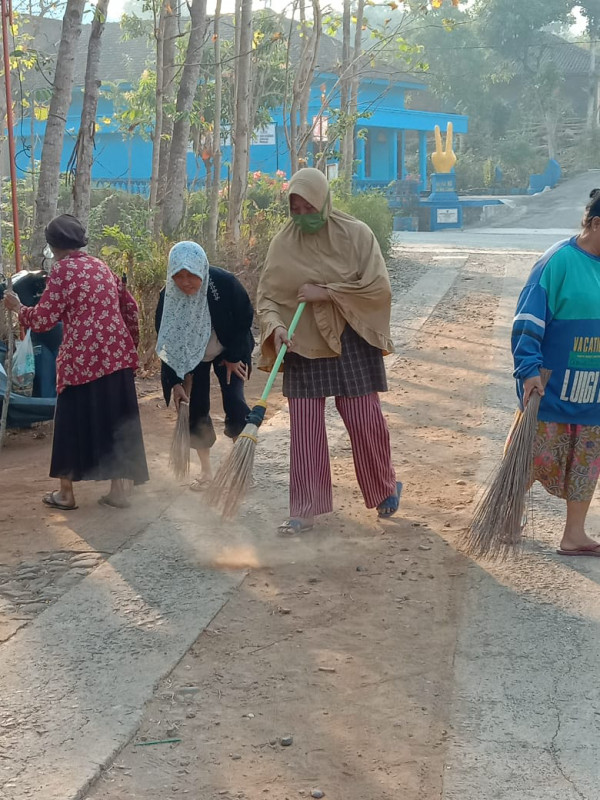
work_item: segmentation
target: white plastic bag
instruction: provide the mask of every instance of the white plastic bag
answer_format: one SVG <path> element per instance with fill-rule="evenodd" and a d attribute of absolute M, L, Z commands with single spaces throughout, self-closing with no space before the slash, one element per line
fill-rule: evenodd
<path fill-rule="evenodd" d="M 35 370 L 35 362 L 30 330 L 28 330 L 23 340 L 19 341 L 17 345 L 13 356 L 12 373 L 12 391 L 21 395 L 28 396 L 32 396 Z"/>

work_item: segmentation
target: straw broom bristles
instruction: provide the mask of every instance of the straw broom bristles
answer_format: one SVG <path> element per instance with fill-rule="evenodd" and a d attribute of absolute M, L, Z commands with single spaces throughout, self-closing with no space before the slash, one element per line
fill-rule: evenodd
<path fill-rule="evenodd" d="M 221 464 L 213 481 L 207 491 L 206 496 L 207 503 L 221 513 L 223 519 L 233 519 L 236 515 L 251 483 L 256 448 L 258 441 L 258 430 L 265 418 L 268 397 L 287 351 L 287 344 L 283 343 L 279 351 L 260 399 L 247 416 L 245 426 L 235 443 L 230 454 Z M 288 329 L 288 338 L 291 340 L 307 303 L 300 302 Z"/>
<path fill-rule="evenodd" d="M 206 493 L 206 502 L 221 514 L 223 519 L 232 519 L 236 516 L 251 483 L 257 442 L 258 426 L 254 424 L 247 424 L 235 443 L 228 457 L 223 460 L 211 484 Z"/>
<path fill-rule="evenodd" d="M 189 474 L 190 466 L 190 441 L 189 418 L 189 404 L 182 401 L 179 405 L 177 421 L 171 446 L 169 463 L 172 468 L 176 478 L 181 479 L 185 478 Z"/>
<path fill-rule="evenodd" d="M 502 460 L 481 500 L 477 504 L 472 521 L 463 538 L 463 548 L 469 556 L 503 560 L 518 552 L 522 539 L 522 523 L 527 492 L 531 485 L 533 476 L 533 446 L 538 422 L 537 418 L 541 397 L 537 392 L 533 392 L 524 411 L 515 424 Z M 544 387 L 550 376 L 550 370 L 541 369 L 540 374 Z"/>

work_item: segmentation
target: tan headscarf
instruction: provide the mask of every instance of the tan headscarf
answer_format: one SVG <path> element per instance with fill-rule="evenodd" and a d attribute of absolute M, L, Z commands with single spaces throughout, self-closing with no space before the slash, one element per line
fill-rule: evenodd
<path fill-rule="evenodd" d="M 272 334 L 279 325 L 288 328 L 298 304 L 297 294 L 301 286 L 308 283 L 326 287 L 332 302 L 308 303 L 294 336 L 294 352 L 306 358 L 336 357 L 341 354 L 341 335 L 347 323 L 371 345 L 381 349 L 386 356 L 394 350 L 390 334 L 391 289 L 386 265 L 375 237 L 367 225 L 351 216 L 332 208 L 329 186 L 323 173 L 313 168 L 304 168 L 294 174 L 290 182 L 288 195 L 297 194 L 325 215 L 327 221 L 321 230 L 314 234 L 302 233 L 292 220 L 272 240 L 258 286 L 257 309 L 261 332 L 261 357 L 258 367 L 268 371 L 276 360 Z"/>

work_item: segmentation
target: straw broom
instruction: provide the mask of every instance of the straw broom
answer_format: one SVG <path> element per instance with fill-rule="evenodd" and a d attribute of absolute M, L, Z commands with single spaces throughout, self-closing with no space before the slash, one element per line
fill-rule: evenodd
<path fill-rule="evenodd" d="M 533 392 L 523 413 L 518 417 L 510 434 L 503 458 L 496 470 L 486 491 L 476 507 L 472 521 L 463 538 L 463 548 L 469 556 L 503 560 L 518 553 L 522 539 L 522 523 L 527 492 L 531 485 L 533 473 L 533 446 L 538 422 L 537 418 L 541 397 L 537 392 Z M 551 370 L 541 369 L 540 375 L 545 388 L 551 374 Z"/>
<path fill-rule="evenodd" d="M 223 519 L 234 519 L 251 483 L 256 447 L 258 440 L 258 430 L 264 419 L 267 406 L 267 400 L 288 348 L 284 343 L 281 348 L 270 374 L 260 400 L 252 409 L 246 420 L 246 425 L 233 447 L 230 454 L 221 464 L 206 494 L 207 503 L 221 513 Z M 303 301 L 298 307 L 288 330 L 288 338 L 291 339 L 306 305 Z"/>
<path fill-rule="evenodd" d="M 181 401 L 179 405 L 177 421 L 171 446 L 169 463 L 177 479 L 184 479 L 189 474 L 190 466 L 190 441 L 189 418 L 189 403 Z"/>

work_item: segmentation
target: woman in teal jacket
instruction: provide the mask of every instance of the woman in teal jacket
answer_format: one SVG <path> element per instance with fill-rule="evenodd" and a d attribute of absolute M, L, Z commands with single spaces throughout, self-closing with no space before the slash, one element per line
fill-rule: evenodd
<path fill-rule="evenodd" d="M 538 480 L 550 494 L 566 500 L 566 521 L 558 553 L 565 556 L 600 556 L 600 544 L 586 535 L 585 521 L 600 471 L 600 189 L 594 189 L 590 196 L 580 234 L 555 245 L 537 262 L 519 298 L 512 333 L 512 347 L 519 400 L 523 409 L 534 391 L 541 396 L 536 438 L 534 444 L 534 480 Z M 540 376 L 541 366 L 552 371 L 549 381 L 544 389 Z"/>

